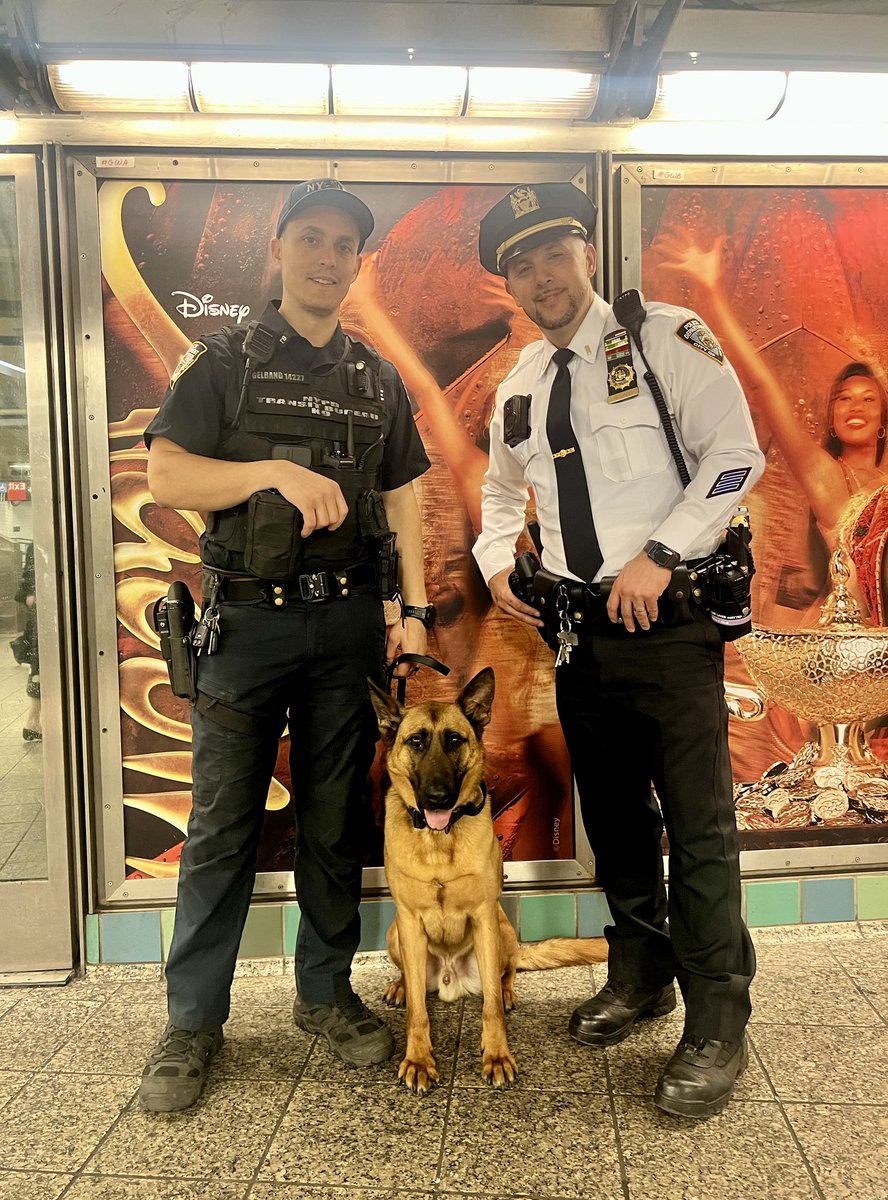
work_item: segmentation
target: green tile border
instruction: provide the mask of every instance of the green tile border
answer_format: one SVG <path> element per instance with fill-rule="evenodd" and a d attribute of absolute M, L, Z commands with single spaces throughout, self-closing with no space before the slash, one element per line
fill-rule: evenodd
<path fill-rule="evenodd" d="M 250 958 L 283 957 L 283 906 L 263 904 L 252 906 L 249 912 L 238 951 L 238 959 Z"/>
<path fill-rule="evenodd" d="M 571 892 L 539 895 L 521 895 L 519 902 L 520 925 L 519 934 L 522 941 L 533 942 L 552 937 L 575 937 L 577 932 L 576 894 Z"/>
<path fill-rule="evenodd" d="M 90 965 L 96 965 L 101 961 L 100 952 L 99 925 L 99 918 L 97 914 L 87 914 L 85 920 L 86 946 L 86 962 Z"/>
<path fill-rule="evenodd" d="M 746 887 L 747 899 L 747 922 L 750 928 L 784 925 L 798 925 L 801 921 L 800 881 L 796 879 L 781 881 L 748 883 Z"/>
<path fill-rule="evenodd" d="M 888 918 L 888 874 L 868 874 L 858 876 L 856 880 L 856 908 L 858 920 L 872 920 Z"/>
<path fill-rule="evenodd" d="M 839 876 L 817 876 L 743 881 L 743 913 L 750 928 L 842 921 L 888 920 L 888 873 L 879 871 Z M 106 963 L 167 961 L 176 912 L 171 908 L 111 911 L 85 914 L 85 964 L 92 966 Z M 595 887 L 558 892 L 509 891 L 502 896 L 502 905 L 522 941 L 536 941 L 555 936 L 595 936 L 609 915 L 603 892 Z M 261 902 L 251 906 L 238 955 L 239 959 L 293 956 L 301 915 L 299 903 L 273 904 Z M 361 901 L 362 933 L 360 951 L 385 950 L 385 933 L 395 914 L 395 905 L 388 897 Z"/>

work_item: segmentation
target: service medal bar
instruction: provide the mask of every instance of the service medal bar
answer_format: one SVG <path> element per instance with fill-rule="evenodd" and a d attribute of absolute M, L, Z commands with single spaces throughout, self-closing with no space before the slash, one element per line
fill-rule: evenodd
<path fill-rule="evenodd" d="M 631 344 L 626 329 L 617 329 L 606 334 L 603 341 L 607 371 L 608 404 L 616 403 L 639 396 L 637 378 L 632 359 Z"/>

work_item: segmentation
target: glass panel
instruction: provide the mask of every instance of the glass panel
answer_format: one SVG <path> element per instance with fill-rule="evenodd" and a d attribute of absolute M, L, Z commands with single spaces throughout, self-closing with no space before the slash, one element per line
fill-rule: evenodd
<path fill-rule="evenodd" d="M 32 527 L 31 478 L 16 208 L 14 180 L 3 178 L 0 182 L 0 652 L 0 881 L 41 879 L 47 876 L 47 847 L 44 799 L 38 624 L 35 578 L 35 558 L 40 561 L 40 547 L 34 547 Z"/>

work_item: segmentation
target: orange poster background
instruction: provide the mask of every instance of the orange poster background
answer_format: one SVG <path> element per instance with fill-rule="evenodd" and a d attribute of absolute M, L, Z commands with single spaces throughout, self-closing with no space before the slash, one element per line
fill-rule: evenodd
<path fill-rule="evenodd" d="M 769 424 L 766 405 L 714 300 L 712 272 L 718 273 L 725 298 L 745 344 L 766 363 L 801 428 L 820 446 L 826 441 L 829 392 L 838 370 L 856 360 L 869 364 L 884 388 L 888 361 L 888 194 L 880 189 L 771 187 L 649 187 L 642 191 L 642 280 L 646 297 L 690 306 L 708 320 L 743 382 L 767 464 L 765 474 L 747 501 L 752 513 L 757 571 L 753 591 L 755 623 L 780 629 L 815 626 L 828 585 L 828 557 L 823 538 L 814 523 L 802 481 L 795 476 Z M 735 781 L 754 781 L 776 763 L 789 761 L 813 731 L 791 714 L 771 702 L 762 722 L 730 722 L 732 757 Z M 888 840 L 888 824 L 869 822 L 865 827 L 842 829 L 813 828 L 742 833 L 741 844 L 746 848 Z M 728 647 L 727 677 L 739 683 L 752 683 L 735 649 Z M 877 731 L 870 744 L 882 758 L 885 744 Z M 702 258 L 681 258 L 690 250 L 701 252 Z M 888 471 L 888 455 L 880 466 Z"/>
<path fill-rule="evenodd" d="M 374 210 L 378 226 L 365 251 L 365 266 L 343 309 L 343 325 L 396 362 L 415 404 L 417 425 L 433 465 L 420 484 L 427 580 L 440 617 L 428 651 L 452 668 L 447 681 L 427 670 L 410 682 L 408 699 L 453 694 L 482 666 L 493 665 L 498 676 L 494 720 L 485 737 L 496 826 L 507 861 L 573 858 L 574 840 L 568 763 L 555 712 L 551 655 L 535 632 L 523 629 L 494 612 L 470 553 L 478 524 L 481 480 L 486 466 L 486 430 L 496 386 L 536 331 L 515 308 L 502 286 L 480 268 L 476 253 L 478 219 L 506 190 L 500 187 L 374 185 L 354 188 Z M 105 181 L 99 191 L 107 388 L 118 612 L 126 856 L 130 877 L 174 877 L 190 805 L 190 734 L 186 704 L 172 697 L 149 618 L 151 607 L 173 578 L 183 578 L 199 596 L 199 568 L 195 551 L 200 517 L 156 508 L 147 490 L 143 433 L 165 391 L 170 372 L 191 341 L 215 327 L 260 317 L 268 300 L 281 295 L 267 243 L 289 185 Z M 291 870 L 294 832 L 285 738 L 271 791 L 259 859 L 260 871 Z M 381 864 L 380 802 L 382 768 L 378 760 L 367 793 L 366 864 Z"/>

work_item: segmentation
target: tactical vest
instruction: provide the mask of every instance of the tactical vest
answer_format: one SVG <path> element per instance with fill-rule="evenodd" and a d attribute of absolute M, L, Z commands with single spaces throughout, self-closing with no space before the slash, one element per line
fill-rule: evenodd
<path fill-rule="evenodd" d="M 384 395 L 379 376 L 380 361 L 376 352 L 347 337 L 345 353 L 337 365 L 323 375 L 297 372 L 287 351 L 277 348 L 268 362 L 252 366 L 243 405 L 222 438 L 217 457 L 229 462 L 287 459 L 338 482 L 348 507 L 348 515 L 338 530 L 318 530 L 306 540 L 303 570 L 315 571 L 373 560 L 376 551 L 365 530 L 359 528 L 357 498 L 366 489 L 379 490 L 386 429 Z M 202 562 L 226 571 L 244 572 L 248 502 L 208 514 L 206 533 L 201 538 Z M 230 336 L 237 337 L 238 361 L 246 365 L 241 352 L 243 330 L 230 330 Z"/>

